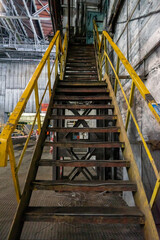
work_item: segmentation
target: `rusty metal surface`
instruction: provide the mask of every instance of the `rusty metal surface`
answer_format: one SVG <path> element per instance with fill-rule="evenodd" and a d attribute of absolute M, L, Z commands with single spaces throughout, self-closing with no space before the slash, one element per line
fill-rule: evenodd
<path fill-rule="evenodd" d="M 51 240 L 49 239 L 58 240 L 92 240 L 97 240 L 101 239 L 106 240 L 141 240 L 145 238 L 143 238 L 140 226 L 133 224 L 126 225 L 118 224 L 93 224 L 63 223 L 65 222 L 57 223 L 35 223 L 25 223 L 24 228 L 22 234 L 22 240 Z M 63 193 L 46 192 L 42 194 L 39 194 L 39 191 L 35 191 L 31 201 L 32 206 L 45 206 L 47 203 L 47 206 L 53 206 L 53 204 L 56 206 L 92 206 L 109 206 L 113 207 L 120 206 L 125 206 L 125 203 L 119 194 L 105 194 L 103 193 L 99 194 L 91 193 L 89 194 L 81 192 Z"/>
<path fill-rule="evenodd" d="M 23 232 L 22 236 L 22 240 L 77 240 L 101 240 L 99 239 L 108 240 L 141 240 L 145 239 L 140 235 L 140 228 L 135 224 L 126 225 L 125 228 L 122 224 L 118 224 L 114 225 L 112 224 L 104 225 L 106 224 L 101 225 L 97 224 L 79 224 L 71 223 L 73 224 L 63 223 L 56 224 L 54 223 L 44 223 L 46 224 L 38 223 L 31 223 L 33 224 L 26 223 Z M 33 232 L 33 236 L 31 236 L 31 232 Z"/>
<path fill-rule="evenodd" d="M 96 167 L 94 166 L 101 167 L 128 167 L 130 166 L 130 162 L 125 160 L 85 160 L 87 159 L 81 160 L 77 160 L 79 161 L 73 160 L 60 160 L 54 161 L 50 159 L 41 159 L 39 162 L 39 166 L 58 166 L 75 167 Z"/>
<path fill-rule="evenodd" d="M 82 105 L 76 104 L 53 104 L 52 108 L 59 109 L 114 109 L 114 106 L 113 105 L 101 104 L 85 104 L 87 105 L 81 104 Z"/>
<path fill-rule="evenodd" d="M 97 116 L 93 115 L 76 115 L 78 116 L 74 115 L 63 115 L 61 116 L 51 115 L 50 119 L 55 119 L 53 120 L 60 119 L 58 120 L 63 119 L 74 119 L 81 120 L 88 119 L 92 120 L 90 119 L 105 120 L 111 120 L 109 121 L 113 120 L 116 120 L 117 118 L 117 116 L 115 115 L 95 115 Z"/>
<path fill-rule="evenodd" d="M 49 127 L 48 126 L 47 131 L 60 132 L 64 133 L 73 132 L 92 132 L 107 133 L 112 132 L 113 134 L 113 132 L 117 133 L 120 132 L 120 127 L 116 127 L 113 126 L 109 127 L 104 128 L 106 127 L 104 127 L 100 128 L 102 127 L 96 128 L 75 128 L 77 127 L 71 128 L 63 128 Z"/>
<path fill-rule="evenodd" d="M 47 180 L 37 180 L 32 182 L 33 189 L 40 190 L 46 190 L 65 191 L 81 191 L 86 192 L 93 191 L 97 192 L 110 191 L 114 192 L 119 191 L 117 192 L 124 191 L 130 191 L 135 192 L 137 189 L 136 184 L 130 181 L 111 180 L 99 181 L 101 180 L 95 181 L 77 181 L 55 180 L 57 181 Z"/>
<path fill-rule="evenodd" d="M 124 147 L 124 143 L 118 142 L 88 142 L 76 141 L 73 141 L 69 142 L 45 142 L 45 146 L 51 146 L 66 148 L 71 148 L 69 147 L 78 148 L 122 148 Z"/>

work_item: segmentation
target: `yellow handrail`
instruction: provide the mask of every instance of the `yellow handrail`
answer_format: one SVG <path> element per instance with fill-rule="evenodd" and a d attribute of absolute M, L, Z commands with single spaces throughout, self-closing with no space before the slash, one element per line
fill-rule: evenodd
<path fill-rule="evenodd" d="M 0 135 L 0 167 L 4 167 L 7 165 L 7 161 L 8 155 L 10 160 L 12 175 L 16 193 L 17 200 L 20 201 L 21 194 L 19 185 L 18 172 L 21 164 L 30 138 L 37 118 L 39 134 L 41 130 L 41 124 L 40 115 L 41 105 L 48 88 L 49 88 L 49 99 L 51 96 L 51 75 L 54 67 L 55 69 L 55 79 L 57 78 L 58 70 L 58 65 L 60 65 L 60 80 L 63 80 L 65 65 L 68 47 L 68 28 L 66 28 L 66 32 L 64 37 L 63 46 L 61 40 L 60 31 L 57 31 L 49 45 L 49 46 L 37 67 L 24 91 L 11 115 L 2 132 Z M 34 89 L 35 95 L 36 113 L 34 121 L 23 149 L 19 161 L 17 165 L 16 163 L 11 136 L 14 131 L 30 97 Z M 48 67 L 48 81 L 42 97 L 39 102 L 38 87 L 38 80 L 41 73 L 46 63 L 47 61 Z M 56 46 L 56 52 L 55 61 L 50 69 L 50 54 L 55 44 Z"/>
<path fill-rule="evenodd" d="M 125 125 L 126 131 L 128 128 L 129 120 L 131 115 L 132 118 L 138 132 L 140 136 L 144 147 L 151 164 L 157 179 L 150 202 L 150 207 L 152 208 L 159 190 L 160 188 L 160 175 L 150 151 L 144 138 L 142 133 L 141 132 L 133 112 L 132 109 L 134 92 L 135 88 L 136 87 L 139 91 L 141 95 L 146 102 L 149 108 L 153 114 L 158 123 L 160 123 L 160 117 L 158 113 L 153 106 L 158 106 L 157 102 L 155 100 L 138 75 L 118 47 L 113 41 L 109 35 L 106 31 L 103 31 L 101 38 L 101 41 L 100 39 L 97 27 L 95 20 L 93 22 L 94 29 L 93 30 L 94 39 L 94 43 L 96 51 L 96 55 L 98 62 L 98 66 L 99 78 L 100 82 L 102 79 L 102 74 L 103 62 L 105 58 L 105 71 L 108 75 L 108 63 L 109 63 L 115 75 L 114 90 L 115 96 L 117 92 L 117 85 L 119 84 L 121 90 L 128 108 L 127 111 L 126 121 Z M 132 83 L 130 93 L 129 102 L 126 95 L 119 78 L 118 76 L 120 63 L 122 63 L 125 68 L 129 74 L 130 78 L 132 79 Z M 114 67 L 107 52 L 106 45 L 106 41 L 107 41 L 117 55 L 117 63 L 116 70 Z"/>

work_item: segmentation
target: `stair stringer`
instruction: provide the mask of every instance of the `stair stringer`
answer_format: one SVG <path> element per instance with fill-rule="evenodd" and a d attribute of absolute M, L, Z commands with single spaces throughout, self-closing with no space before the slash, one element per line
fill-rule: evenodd
<path fill-rule="evenodd" d="M 117 127 L 121 127 L 121 131 L 119 137 L 119 141 L 125 143 L 125 147 L 123 153 L 124 159 L 126 159 L 130 162 L 130 166 L 127 170 L 129 179 L 137 184 L 137 192 L 133 195 L 135 202 L 136 206 L 141 210 L 145 217 L 144 234 L 145 239 L 148 240 L 159 240 L 159 238 L 155 223 L 153 217 L 150 207 L 143 185 L 135 159 L 132 150 L 127 134 L 125 129 L 120 111 L 117 102 L 115 95 L 108 76 L 106 73 L 103 80 L 107 83 L 109 91 L 110 91 L 110 95 L 112 98 L 112 102 L 115 107 L 114 114 L 118 116 L 117 119 L 116 125 Z"/>

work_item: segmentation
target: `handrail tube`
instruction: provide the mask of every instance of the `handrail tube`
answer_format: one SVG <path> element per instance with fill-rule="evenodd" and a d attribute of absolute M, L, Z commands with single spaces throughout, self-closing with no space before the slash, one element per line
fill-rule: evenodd
<path fill-rule="evenodd" d="M 106 38 L 116 53 L 120 59 L 125 68 L 128 72 L 135 84 L 145 101 L 147 101 L 149 107 L 156 119 L 160 124 L 160 117 L 156 111 L 153 107 L 152 105 L 153 103 L 157 105 L 158 106 L 157 102 L 155 100 L 140 78 L 135 71 L 123 54 L 117 46 L 113 41 L 109 35 L 106 31 L 103 31 L 103 34 Z"/>
<path fill-rule="evenodd" d="M 116 78 L 118 82 L 122 92 L 125 100 L 127 104 L 128 109 L 131 115 L 135 125 L 144 145 L 145 149 L 150 160 L 150 162 L 153 168 L 156 178 L 159 178 L 160 176 L 157 168 L 155 164 L 154 160 L 146 143 L 141 132 L 139 127 L 135 118 L 132 110 L 128 100 L 121 83 L 119 78 L 113 66 L 113 64 L 112 64 L 110 59 L 106 52 L 105 53 L 105 54 L 111 66 Z"/>
<path fill-rule="evenodd" d="M 114 50 L 121 61 L 125 68 L 128 72 L 134 82 L 140 93 L 146 102 L 152 113 L 159 124 L 160 124 L 160 117 L 154 108 L 152 104 L 156 104 L 154 105 L 159 106 L 151 94 L 133 68 L 123 54 L 118 47 L 113 41 L 112 39 L 106 31 L 103 31 L 101 41 L 99 39 L 99 34 L 97 34 L 98 31 L 97 26 L 95 20 L 93 20 L 94 30 L 96 33 L 99 44 L 99 48 L 98 49 L 100 53 L 102 45 L 103 37 L 105 37 L 106 38 L 113 49 Z M 94 36 L 95 38 L 95 33 Z"/>

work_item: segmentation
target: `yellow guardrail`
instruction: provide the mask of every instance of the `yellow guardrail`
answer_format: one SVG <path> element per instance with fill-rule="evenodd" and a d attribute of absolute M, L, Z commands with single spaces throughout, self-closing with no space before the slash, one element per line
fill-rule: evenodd
<path fill-rule="evenodd" d="M 144 147 L 153 169 L 157 180 L 152 195 L 150 202 L 150 207 L 152 208 L 158 193 L 160 186 L 160 175 L 150 151 L 141 131 L 139 127 L 133 112 L 132 109 L 135 87 L 137 88 L 143 98 L 146 102 L 148 106 L 158 123 L 160 123 L 160 117 L 158 113 L 159 107 L 157 103 L 142 81 L 133 68 L 109 35 L 106 31 L 102 31 L 101 40 L 100 38 L 97 26 L 95 20 L 93 22 L 94 29 L 93 27 L 94 43 L 96 51 L 97 64 L 99 79 L 101 81 L 103 76 L 102 75 L 102 70 L 105 65 L 105 71 L 108 75 L 109 64 L 115 75 L 114 90 L 116 96 L 118 83 L 124 98 L 127 105 L 127 113 L 126 117 L 125 126 L 127 132 L 129 121 L 131 116 L 138 132 L 142 141 Z M 120 64 L 121 62 L 129 74 L 132 81 L 129 100 L 128 100 L 122 85 L 118 76 Z M 117 56 L 117 60 L 116 69 L 115 69 L 107 52 L 107 42 L 112 48 Z"/>
<path fill-rule="evenodd" d="M 47 91 L 48 88 L 49 92 L 49 99 L 51 96 L 51 79 L 53 68 L 55 73 L 55 80 L 58 73 L 58 65 L 60 65 L 60 80 L 63 80 L 65 65 L 67 55 L 68 45 L 68 28 L 66 28 L 66 32 L 64 36 L 63 45 L 61 39 L 60 31 L 57 31 L 49 45 L 49 46 L 37 67 L 30 80 L 22 95 L 19 100 L 8 121 L 4 127 L 0 136 L 0 167 L 5 167 L 7 164 L 8 155 L 10 162 L 11 168 L 17 200 L 19 201 L 21 197 L 21 193 L 19 184 L 18 173 L 20 167 L 30 139 L 37 118 L 39 134 L 41 130 L 40 110 L 42 102 Z M 34 120 L 23 149 L 19 159 L 18 164 L 16 163 L 11 136 L 15 129 L 29 99 L 34 90 L 35 94 L 36 114 Z M 47 66 L 48 72 L 48 80 L 43 94 L 41 100 L 39 100 L 38 87 L 38 80 L 41 73 L 46 63 L 47 61 L 48 68 Z M 52 50 L 55 45 L 56 47 L 56 52 L 55 59 L 52 66 L 50 64 L 50 55 Z"/>

